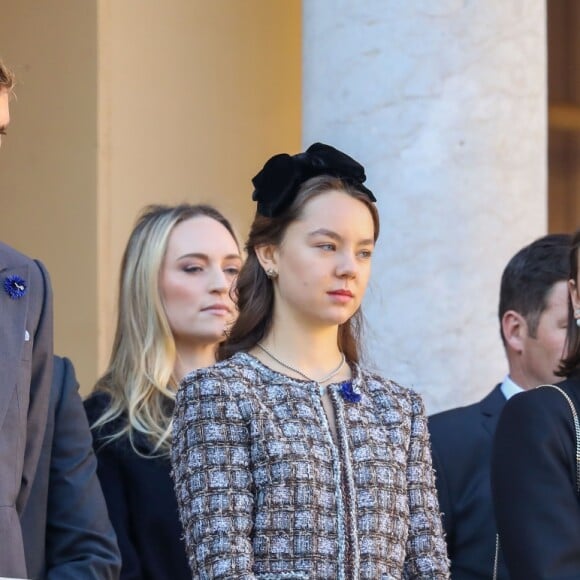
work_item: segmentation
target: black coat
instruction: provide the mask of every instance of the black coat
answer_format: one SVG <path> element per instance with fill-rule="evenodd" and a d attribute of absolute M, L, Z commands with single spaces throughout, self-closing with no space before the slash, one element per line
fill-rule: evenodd
<path fill-rule="evenodd" d="M 436 482 L 451 565 L 451 579 L 456 580 L 489 580 L 492 576 L 495 553 L 496 528 L 493 513 L 490 474 L 493 437 L 500 413 L 506 401 L 498 384 L 491 393 L 478 403 L 433 415 L 429 420 L 434 468 L 436 472 Z M 509 577 L 500 556 L 498 579 L 504 580 Z"/>
<path fill-rule="evenodd" d="M 580 580 L 580 503 L 576 489 L 575 434 L 571 411 L 564 397 L 554 389 L 543 387 L 514 396 L 506 405 L 498 425 L 493 451 L 492 472 L 493 495 L 502 551 L 513 580 Z M 572 399 L 576 407 L 580 411 L 580 378 L 566 380 L 559 384 Z"/>
<path fill-rule="evenodd" d="M 103 445 L 103 436 L 118 429 L 120 422 L 109 424 L 101 431 L 93 432 L 94 445 L 98 461 L 98 474 L 108 506 L 110 517 L 116 532 L 123 561 L 121 575 L 121 580 L 191 580 L 191 574 L 186 558 L 174 489 L 170 474 L 169 457 L 160 458 L 142 457 L 135 452 L 126 436 L 112 443 Z M 108 394 L 95 393 L 85 401 L 85 409 L 91 425 L 102 415 L 109 402 Z M 150 447 L 146 440 L 138 440 L 138 450 L 143 453 L 150 453 Z"/>

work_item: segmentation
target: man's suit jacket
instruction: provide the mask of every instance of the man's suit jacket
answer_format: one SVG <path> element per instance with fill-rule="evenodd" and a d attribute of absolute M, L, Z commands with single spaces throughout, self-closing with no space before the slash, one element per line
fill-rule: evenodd
<path fill-rule="evenodd" d="M 506 400 L 499 385 L 481 401 L 472 405 L 443 412 L 432 416 L 429 420 L 434 467 L 436 471 L 436 482 L 451 565 L 451 579 L 456 580 L 489 580 L 492 576 L 495 553 L 496 528 L 494 518 L 490 478 L 492 443 L 499 416 Z M 500 553 L 499 579 L 507 579 L 508 575 Z"/>
<path fill-rule="evenodd" d="M 45 430 L 52 373 L 53 341 L 52 310 L 52 295 L 48 275 L 41 264 L 30 259 L 0 242 L 0 543 L 0 576 L 25 577 L 27 573 L 19 518 L 29 496 L 40 453 Z M 4 285 L 11 276 L 17 276 L 25 282 L 26 292 L 19 298 L 11 298 Z"/>
<path fill-rule="evenodd" d="M 96 473 L 97 461 L 92 449 L 92 438 L 72 365 L 67 358 L 54 357 L 54 369 L 48 416 L 42 451 L 31 494 L 21 518 L 28 572 L 28 578 L 54 580 L 115 580 L 120 576 L 121 560 L 114 531 L 108 516 L 107 507 Z"/>

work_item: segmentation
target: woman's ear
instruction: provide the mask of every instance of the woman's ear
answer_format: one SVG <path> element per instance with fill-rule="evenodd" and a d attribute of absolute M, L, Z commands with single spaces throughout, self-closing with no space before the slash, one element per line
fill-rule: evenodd
<path fill-rule="evenodd" d="M 266 245 L 261 245 L 254 248 L 258 261 L 266 273 L 270 278 L 277 276 L 278 272 L 278 255 L 277 246 L 271 244 Z"/>
<path fill-rule="evenodd" d="M 579 289 L 577 285 L 575 280 L 571 279 L 568 282 L 568 288 L 573 309 L 575 310 L 580 309 L 580 300 Z"/>
<path fill-rule="evenodd" d="M 525 344 L 524 343 L 525 339 L 528 335 L 528 327 L 525 318 L 519 313 L 513 310 L 508 310 L 503 314 L 501 322 L 503 336 L 507 347 L 516 352 L 519 353 L 523 352 Z"/>

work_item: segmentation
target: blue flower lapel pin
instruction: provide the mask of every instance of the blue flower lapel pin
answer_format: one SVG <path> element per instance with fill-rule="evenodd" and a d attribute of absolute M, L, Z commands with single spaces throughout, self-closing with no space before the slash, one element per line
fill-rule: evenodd
<path fill-rule="evenodd" d="M 353 381 L 345 381 L 341 383 L 339 392 L 344 400 L 351 403 L 356 403 L 360 402 L 362 397 L 360 392 L 357 388 L 353 387 Z"/>
<path fill-rule="evenodd" d="M 5 291 L 9 296 L 12 299 L 16 300 L 22 298 L 26 294 L 27 288 L 27 284 L 24 279 L 17 275 L 11 275 L 4 279 L 3 287 Z"/>

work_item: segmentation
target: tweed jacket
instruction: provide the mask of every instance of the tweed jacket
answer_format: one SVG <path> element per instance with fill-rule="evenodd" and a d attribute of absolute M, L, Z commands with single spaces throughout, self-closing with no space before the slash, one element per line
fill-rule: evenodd
<path fill-rule="evenodd" d="M 352 389 L 362 395 L 359 402 L 348 401 L 339 383 L 328 387 L 336 418 L 337 442 L 332 437 L 316 383 L 294 379 L 274 371 L 247 353 L 238 353 L 229 359 L 186 376 L 177 394 L 172 455 L 174 481 L 190 566 L 196 578 L 285 579 L 448 579 L 448 564 L 431 462 L 427 422 L 420 397 L 411 391 L 353 365 Z"/>

